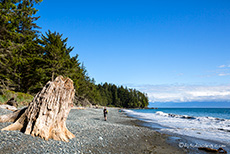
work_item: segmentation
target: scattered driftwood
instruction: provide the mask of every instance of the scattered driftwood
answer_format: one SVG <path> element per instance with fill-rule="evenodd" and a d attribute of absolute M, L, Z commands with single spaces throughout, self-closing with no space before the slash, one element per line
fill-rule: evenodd
<path fill-rule="evenodd" d="M 16 102 L 14 98 L 10 98 L 12 99 L 8 100 L 6 104 L 10 105 L 11 106 L 18 107 L 18 103 Z"/>
<path fill-rule="evenodd" d="M 220 148 L 219 147 L 218 152 L 223 154 L 227 154 L 227 151 L 222 148 Z"/>
<path fill-rule="evenodd" d="M 76 105 L 76 106 L 81 107 L 92 107 L 92 105 L 89 101 L 89 100 L 83 97 L 79 96 L 75 96 L 74 101 Z"/>
<path fill-rule="evenodd" d="M 227 151 L 226 151 L 222 148 L 217 149 L 219 150 L 215 149 L 214 149 L 206 147 L 200 147 L 197 149 L 202 150 L 203 150 L 207 152 L 218 153 L 227 154 Z"/>
<path fill-rule="evenodd" d="M 200 147 L 197 149 L 202 150 L 203 150 L 207 152 L 216 152 L 217 154 L 218 150 L 216 149 L 215 149 L 204 147 Z"/>
<path fill-rule="evenodd" d="M 68 115 L 72 105 L 75 92 L 72 79 L 67 78 L 63 78 L 62 76 L 58 76 L 53 82 L 48 82 L 39 93 L 35 96 L 33 100 L 29 105 L 29 106 L 13 113 L 6 115 L 0 116 L 0 122 L 15 122 L 1 130 L 19 130 L 26 134 L 30 134 L 33 136 L 37 136 L 46 140 L 51 139 L 64 141 L 68 142 L 70 138 L 71 139 L 75 137 L 66 127 L 65 121 L 66 121 Z"/>
<path fill-rule="evenodd" d="M 3 104 L 5 105 L 0 105 L 0 108 L 7 109 L 12 111 L 16 111 L 18 109 L 14 106 L 10 106 L 12 105 Z"/>

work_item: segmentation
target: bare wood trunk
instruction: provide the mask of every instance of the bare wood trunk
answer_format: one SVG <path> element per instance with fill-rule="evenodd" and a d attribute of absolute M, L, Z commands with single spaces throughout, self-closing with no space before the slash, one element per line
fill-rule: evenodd
<path fill-rule="evenodd" d="M 46 140 L 51 139 L 64 141 L 68 142 L 70 139 L 76 137 L 66 128 L 66 124 L 65 122 L 67 118 L 72 105 L 75 92 L 72 79 L 67 78 L 63 78 L 62 76 L 58 76 L 53 82 L 48 82 L 45 86 L 34 98 L 27 108 L 21 110 L 7 115 L 0 116 L 0 122 L 15 122 L 1 130 L 20 130 L 26 134 L 30 134 L 33 136 L 38 136 Z"/>
<path fill-rule="evenodd" d="M 54 72 L 52 72 L 52 81 L 54 81 Z"/>

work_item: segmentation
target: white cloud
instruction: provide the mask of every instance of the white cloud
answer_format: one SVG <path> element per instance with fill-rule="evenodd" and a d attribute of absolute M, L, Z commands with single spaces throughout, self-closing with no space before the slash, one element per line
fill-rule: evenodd
<path fill-rule="evenodd" d="M 219 74 L 217 75 L 219 76 L 230 76 L 230 73 L 221 73 Z"/>
<path fill-rule="evenodd" d="M 227 66 L 225 65 L 220 65 L 219 68 L 223 68 Z"/>
<path fill-rule="evenodd" d="M 219 68 L 226 68 L 230 67 L 230 65 L 220 65 Z"/>
<path fill-rule="evenodd" d="M 213 71 L 209 71 L 209 74 L 202 75 L 199 77 L 206 78 L 213 77 L 220 76 L 218 77 L 230 76 L 230 65 L 221 65 L 217 67 L 219 68 Z"/>
<path fill-rule="evenodd" d="M 151 102 L 182 102 L 203 101 L 230 101 L 230 85 L 209 86 L 205 85 L 143 85 L 141 86 L 132 86 L 132 88 L 135 88 L 148 94 L 149 100 Z"/>

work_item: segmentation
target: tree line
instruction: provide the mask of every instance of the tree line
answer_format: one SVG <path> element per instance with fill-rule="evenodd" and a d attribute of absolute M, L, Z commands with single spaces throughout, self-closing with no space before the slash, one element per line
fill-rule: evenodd
<path fill-rule="evenodd" d="M 42 35 L 39 30 L 40 28 L 35 22 L 40 18 L 35 16 L 38 10 L 34 7 L 43 1 L 41 0 L 0 0 L 0 69 L 0 91 L 9 90 L 31 94 L 35 94 L 50 80 L 52 80 L 59 75 L 67 76 L 73 80 L 77 96 L 83 97 L 89 100 L 93 104 L 107 105 L 123 107 L 146 107 L 148 104 L 148 100 L 147 95 L 133 89 L 124 88 L 123 86 L 119 87 L 113 84 L 95 84 L 95 80 L 87 75 L 87 71 L 83 64 L 79 62 L 78 55 L 71 57 L 70 54 L 74 48 L 67 45 L 68 38 L 63 38 L 63 34 L 56 32 L 52 32 L 49 30 Z"/>
<path fill-rule="evenodd" d="M 99 90 L 101 98 L 101 102 L 100 100 L 101 105 L 113 106 L 131 108 L 143 108 L 147 106 L 148 106 L 148 99 L 147 95 L 135 89 L 124 88 L 123 86 L 117 86 L 113 84 L 103 83 L 105 84 L 101 84 L 97 85 L 97 89 Z"/>

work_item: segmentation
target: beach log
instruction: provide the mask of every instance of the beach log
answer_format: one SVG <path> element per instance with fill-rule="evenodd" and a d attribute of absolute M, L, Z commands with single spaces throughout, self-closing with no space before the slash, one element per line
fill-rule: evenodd
<path fill-rule="evenodd" d="M 200 147 L 197 149 L 202 150 L 203 150 L 207 152 L 213 152 L 217 153 L 219 151 L 216 149 L 214 149 L 206 147 Z"/>
<path fill-rule="evenodd" d="M 72 79 L 66 78 L 59 76 L 53 81 L 49 81 L 43 88 L 39 93 L 37 93 L 32 102 L 27 107 L 10 114 L 0 116 L 0 122 L 15 122 L 1 130 L 20 130 L 20 131 L 33 136 L 37 136 L 41 138 L 46 140 L 51 139 L 64 141 L 68 142 L 70 138 L 71 139 L 75 137 L 67 128 L 65 122 L 67 118 L 73 102 L 75 92 Z"/>

